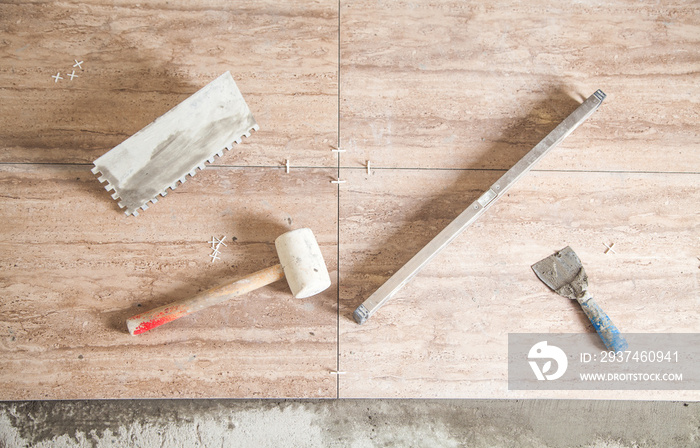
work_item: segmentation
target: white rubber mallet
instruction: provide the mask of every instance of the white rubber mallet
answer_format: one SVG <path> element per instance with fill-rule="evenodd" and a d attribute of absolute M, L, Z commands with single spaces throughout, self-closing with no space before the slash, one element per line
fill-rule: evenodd
<path fill-rule="evenodd" d="M 281 263 L 259 271 L 227 284 L 210 289 L 190 298 L 174 302 L 134 316 L 126 320 L 129 333 L 136 335 L 208 307 L 212 306 L 280 280 L 286 277 L 294 298 L 305 298 L 319 293 L 330 287 L 331 281 L 323 258 L 315 237 L 310 229 L 302 228 L 282 234 L 274 242 Z"/>

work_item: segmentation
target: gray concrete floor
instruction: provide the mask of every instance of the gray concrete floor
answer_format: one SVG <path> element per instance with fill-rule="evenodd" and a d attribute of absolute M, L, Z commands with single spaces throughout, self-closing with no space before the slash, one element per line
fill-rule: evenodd
<path fill-rule="evenodd" d="M 376 446 L 477 447 L 509 446 L 546 447 L 700 447 L 700 402 L 646 402 L 567 400 L 269 400 L 126 400 L 121 401 L 76 401 L 0 402 L 0 447 L 214 447 L 372 447 Z"/>

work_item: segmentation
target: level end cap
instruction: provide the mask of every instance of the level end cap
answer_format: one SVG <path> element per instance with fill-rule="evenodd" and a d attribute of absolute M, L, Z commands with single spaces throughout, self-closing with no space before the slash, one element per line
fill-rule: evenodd
<path fill-rule="evenodd" d="M 360 305 L 353 313 L 353 317 L 356 322 L 361 325 L 365 323 L 368 320 L 369 316 L 369 312 L 365 306 L 364 305 Z"/>

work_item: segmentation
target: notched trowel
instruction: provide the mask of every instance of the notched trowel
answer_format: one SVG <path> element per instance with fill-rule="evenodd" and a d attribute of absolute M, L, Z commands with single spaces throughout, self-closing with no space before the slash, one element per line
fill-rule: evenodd
<path fill-rule="evenodd" d="M 587 316 L 595 328 L 608 350 L 616 352 L 623 351 L 629 347 L 627 342 L 605 312 L 601 309 L 588 292 L 588 278 L 579 258 L 571 248 L 568 246 L 554 254 L 532 265 L 532 269 L 541 281 L 561 296 L 578 301 Z"/>
<path fill-rule="evenodd" d="M 239 144 L 244 136 L 249 138 L 251 131 L 259 129 L 253 116 L 230 72 L 226 72 L 129 138 L 96 160 L 92 172 L 97 175 L 108 191 L 114 190 L 112 198 L 120 201 L 119 205 L 127 215 L 138 215 L 138 209 L 146 210 L 149 202 L 155 203 L 158 195 L 165 196 L 168 189 L 174 190 L 180 184 L 185 182 L 187 176 L 193 176 L 198 169 L 203 169 L 206 161 L 212 163 L 215 156 L 222 156 L 224 148 L 230 150 L 234 142 Z"/>

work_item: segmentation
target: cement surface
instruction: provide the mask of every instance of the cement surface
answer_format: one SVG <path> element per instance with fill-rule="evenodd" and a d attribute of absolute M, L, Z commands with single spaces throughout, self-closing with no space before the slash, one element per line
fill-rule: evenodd
<path fill-rule="evenodd" d="M 0 447 L 152 447 L 156 446 L 203 447 L 373 447 L 377 446 L 482 447 L 505 446 L 547 447 L 696 447 L 700 445 L 700 402 L 647 402 L 568 400 L 326 400 L 322 401 L 232 400 L 130 400 L 126 401 L 45 401 L 0 403 Z"/>

